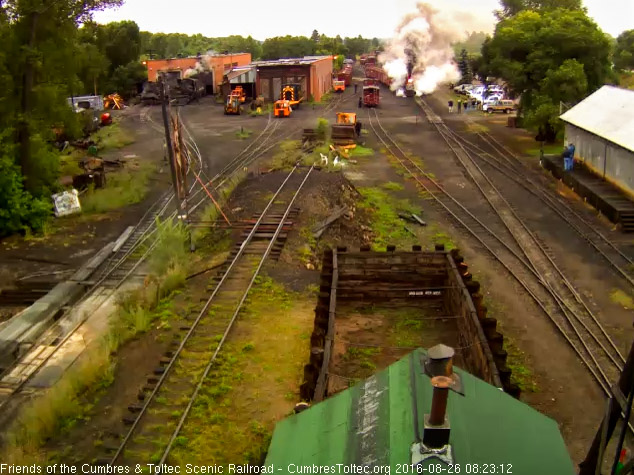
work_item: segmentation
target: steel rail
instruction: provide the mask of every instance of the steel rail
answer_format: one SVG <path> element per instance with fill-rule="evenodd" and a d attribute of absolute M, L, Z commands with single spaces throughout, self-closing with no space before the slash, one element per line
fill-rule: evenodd
<path fill-rule="evenodd" d="M 453 201 L 457 202 L 443 187 L 427 174 L 413 161 L 406 154 L 390 136 L 389 134 L 382 126 L 375 111 L 377 123 L 385 136 L 394 146 L 390 146 L 378 133 L 372 122 L 370 116 L 370 124 L 373 130 L 379 139 L 419 185 L 433 197 L 438 204 L 443 208 L 468 232 L 509 272 L 510 276 L 516 280 L 527 292 L 532 298 L 538 306 L 549 318 L 564 338 L 570 345 L 595 378 L 604 391 L 608 391 L 609 388 L 597 373 L 594 367 L 587 359 L 584 353 L 577 347 L 568 334 L 557 320 L 551 314 L 540 299 L 525 281 L 518 275 L 517 271 L 513 269 L 480 236 L 440 199 L 417 175 L 412 169 L 416 169 L 419 173 L 434 184 L 442 193 Z M 409 166 L 392 151 L 394 149 L 398 150 L 405 160 L 410 162 Z M 540 284 L 544 286 L 541 277 L 533 274 Z M 528 270 L 534 272 L 529 265 Z M 459 204 L 460 207 L 465 210 L 463 206 Z"/>
<path fill-rule="evenodd" d="M 268 245 L 242 297 L 229 322 L 223 335 L 205 369 L 188 404 L 171 436 L 160 460 L 159 465 L 164 464 L 188 416 L 202 386 L 210 371 L 240 312 L 245 302 L 252 287 L 281 232 L 291 211 L 292 206 L 308 178 L 314 169 L 314 164 L 308 171 L 304 178 L 290 200 L 285 212 Z"/>
<path fill-rule="evenodd" d="M 600 330 L 619 358 L 624 362 L 623 357 L 596 317 L 583 301 L 560 269 L 544 249 L 541 243 L 528 228 L 525 223 L 516 213 L 502 194 L 464 148 L 460 147 L 467 160 L 470 160 L 472 164 L 488 184 L 491 189 L 504 204 L 519 226 L 530 239 L 534 246 L 528 246 L 524 244 L 520 244 L 534 269 L 543 277 L 545 271 L 539 271 L 532 259 L 528 254 L 528 247 L 532 250 L 539 249 L 541 253 L 538 258 L 554 268 L 567 289 L 584 309 L 594 323 Z M 588 326 L 579 314 L 551 284 L 544 279 L 550 293 L 555 299 L 563 312 L 568 311 L 570 316 L 579 322 L 594 341 L 599 345 L 606 355 L 620 371 L 622 366 Z M 500 218 L 508 226 L 510 231 L 515 235 L 495 204 L 491 202 L 487 193 L 482 187 L 460 155 L 455 145 L 461 146 L 454 138 L 454 145 L 451 142 L 452 138 L 450 134 L 446 132 L 446 124 L 443 128 L 438 124 L 434 124 L 440 134 L 445 140 L 465 169 L 476 186 Z M 595 356 L 581 336 L 568 315 L 566 317 L 585 349 L 606 381 L 610 380 L 601 367 Z M 516 237 L 518 244 L 520 239 Z"/>
<path fill-rule="evenodd" d="M 598 328 L 605 339 L 610 345 L 620 361 L 619 363 L 599 340 L 596 336 L 579 316 L 577 312 L 573 309 L 554 291 L 562 303 L 581 324 L 617 367 L 619 371 L 622 370 L 622 363 L 625 363 L 625 359 L 616 346 L 596 316 L 583 300 L 572 284 L 562 271 L 544 249 L 543 246 L 526 225 L 526 223 L 522 220 L 497 188 L 474 160 L 472 155 L 467 151 L 464 145 L 460 143 L 461 136 L 450 129 L 444 122 L 442 126 L 438 124 L 434 124 L 447 143 L 452 149 L 484 196 L 488 199 L 485 192 L 480 186 L 450 143 L 449 140 L 453 140 L 464 152 L 466 156 L 474 165 L 491 187 L 503 201 L 518 222 L 532 239 L 537 247 L 542 251 L 543 255 L 555 270 L 568 290 Z M 489 201 L 492 207 L 494 205 Z M 425 104 L 428 109 L 429 105 Z"/>
<path fill-rule="evenodd" d="M 108 465 L 114 465 L 131 439 L 141 420 L 163 384 L 182 351 L 197 327 L 207 312 L 213 301 L 234 267 L 240 259 L 249 243 L 250 243 L 265 215 L 273 205 L 277 197 L 298 168 L 297 164 L 289 173 L 281 185 L 265 207 L 252 229 L 243 241 L 234 257 L 206 302 L 189 329 L 181 341 L 177 349 L 172 356 L 149 396 L 145 399 L 142 407 L 120 444 L 117 450 L 110 460 Z"/>

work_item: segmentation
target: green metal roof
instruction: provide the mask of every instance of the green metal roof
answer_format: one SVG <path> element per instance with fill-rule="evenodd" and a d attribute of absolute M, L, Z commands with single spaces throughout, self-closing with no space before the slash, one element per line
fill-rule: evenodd
<path fill-rule="evenodd" d="M 422 350 L 417 350 L 378 374 L 298 414 L 289 417 L 278 423 L 275 429 L 265 464 L 274 464 L 275 473 L 302 473 L 288 464 L 327 466 L 335 464 L 372 465 L 391 466 L 391 473 L 398 473 L 397 464 L 411 464 L 410 447 L 414 442 L 412 373 L 414 375 L 417 397 L 418 425 L 422 437 L 423 418 L 430 410 L 433 389 L 428 376 L 423 373 L 420 357 L 426 353 Z M 556 422 L 472 375 L 454 367 L 454 371 L 461 376 L 465 396 L 450 391 L 447 413 L 451 427 L 450 443 L 454 454 L 454 463 L 461 465 L 462 473 L 466 473 L 466 464 L 496 464 L 496 471 L 489 469 L 487 473 L 507 473 L 531 475 L 560 475 L 575 474 L 573 467 Z M 423 467 L 439 463 L 436 458 L 423 463 Z"/>

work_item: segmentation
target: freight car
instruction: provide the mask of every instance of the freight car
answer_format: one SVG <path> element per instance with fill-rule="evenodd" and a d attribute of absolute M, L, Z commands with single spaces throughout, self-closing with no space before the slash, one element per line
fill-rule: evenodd
<path fill-rule="evenodd" d="M 363 105 L 367 107 L 378 107 L 380 100 L 380 92 L 378 80 L 370 78 L 365 78 L 363 84 Z"/>
<path fill-rule="evenodd" d="M 381 84 L 385 85 L 389 87 L 392 83 L 392 79 L 389 76 L 380 66 L 372 65 L 367 65 L 365 68 L 365 77 L 368 78 L 375 79 Z"/>
<path fill-rule="evenodd" d="M 348 66 L 345 66 L 341 71 L 337 73 L 336 80 L 343 81 L 345 82 L 345 86 L 347 87 L 351 85 L 352 77 L 352 68 Z"/>

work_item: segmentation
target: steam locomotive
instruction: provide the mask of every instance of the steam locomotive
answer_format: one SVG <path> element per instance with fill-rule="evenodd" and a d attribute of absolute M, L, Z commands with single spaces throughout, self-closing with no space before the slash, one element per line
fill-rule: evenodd
<path fill-rule="evenodd" d="M 412 97 L 416 96 L 416 91 L 414 81 L 412 76 L 415 63 L 416 63 L 416 56 L 414 52 L 410 49 L 406 49 L 405 52 L 408 58 L 407 67 L 407 76 L 404 87 L 404 93 L 406 97 Z"/>

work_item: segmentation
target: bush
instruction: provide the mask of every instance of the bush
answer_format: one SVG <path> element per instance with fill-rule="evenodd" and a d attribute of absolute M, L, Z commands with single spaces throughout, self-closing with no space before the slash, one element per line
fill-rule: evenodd
<path fill-rule="evenodd" d="M 188 257 L 188 253 L 186 243 L 188 235 L 185 226 L 180 222 L 169 220 L 161 222 L 157 220 L 157 224 L 158 242 L 150 257 L 150 266 L 152 271 L 156 276 L 161 277 L 165 276 L 168 272 L 186 261 Z"/>
<path fill-rule="evenodd" d="M 324 118 L 318 118 L 317 122 L 316 133 L 317 139 L 324 142 L 328 139 L 329 125 L 329 121 Z"/>
<path fill-rule="evenodd" d="M 23 189 L 23 181 L 20 169 L 14 162 L 9 151 L 13 148 L 0 144 L 0 237 L 5 236 L 28 229 L 38 232 L 42 230 L 52 212 L 52 201 L 45 199 L 37 199 Z"/>

